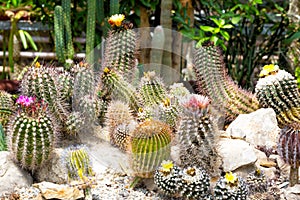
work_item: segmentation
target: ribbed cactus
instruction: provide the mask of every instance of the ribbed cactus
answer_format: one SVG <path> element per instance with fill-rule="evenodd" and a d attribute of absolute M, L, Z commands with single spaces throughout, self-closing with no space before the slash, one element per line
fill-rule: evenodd
<path fill-rule="evenodd" d="M 104 94 L 115 100 L 121 100 L 128 103 L 130 107 L 133 111 L 137 111 L 140 107 L 140 100 L 141 102 L 139 95 L 136 91 L 134 87 L 129 83 L 120 75 L 106 67 L 103 71 L 102 78 L 101 76 L 103 86 L 102 89 Z"/>
<path fill-rule="evenodd" d="M 221 160 L 216 151 L 216 143 L 218 139 L 218 133 L 211 120 L 208 111 L 208 106 L 210 102 L 208 98 L 204 96 L 195 94 L 191 94 L 183 98 L 180 103 L 183 108 L 183 112 L 180 118 L 179 124 L 177 128 L 177 139 L 180 146 L 180 157 L 181 165 L 186 167 L 191 166 L 196 166 L 204 168 L 212 176 L 218 176 L 220 172 L 219 168 L 221 164 Z"/>
<path fill-rule="evenodd" d="M 233 81 L 226 72 L 226 70 L 220 50 L 216 47 L 212 46 L 203 46 L 195 51 L 194 60 L 194 70 L 196 74 L 199 88 L 198 88 L 203 94 L 208 95 L 211 100 L 213 105 L 224 111 L 229 119 L 233 119 L 240 114 L 249 113 L 259 109 L 258 102 L 252 93 L 249 92 L 242 89 L 236 84 Z"/>
<path fill-rule="evenodd" d="M 36 102 L 35 98 L 24 96 L 20 96 L 16 102 L 21 105 L 21 109 L 16 112 L 8 126 L 8 135 L 9 141 L 8 145 L 14 159 L 24 168 L 33 171 L 42 166 L 50 157 L 51 153 L 54 148 L 57 136 L 57 125 L 54 119 L 48 111 L 47 108 L 46 103 L 42 102 Z"/>
<path fill-rule="evenodd" d="M 170 125 L 170 127 L 174 128 L 176 127 L 179 116 L 182 110 L 181 107 L 178 102 L 175 98 L 170 98 L 168 97 L 164 100 L 165 101 L 158 106 L 159 111 L 158 115 L 159 115 L 158 119 L 163 122 L 169 125 Z"/>
<path fill-rule="evenodd" d="M 63 99 L 64 99 L 71 104 L 71 101 L 73 93 L 74 82 L 74 78 L 71 74 L 71 73 L 65 70 L 64 70 L 58 74 L 58 83 L 60 84 L 61 92 Z"/>
<path fill-rule="evenodd" d="M 159 121 L 155 120 L 147 120 L 137 125 L 130 138 L 129 147 L 129 153 L 131 157 L 131 167 L 133 171 L 133 175 L 137 177 L 146 178 L 151 178 L 156 168 L 160 165 L 163 160 L 167 160 L 170 156 L 172 136 L 172 132 L 171 128 L 167 125 Z"/>
<path fill-rule="evenodd" d="M 283 70 L 280 70 L 278 66 L 273 64 L 269 65 L 265 65 L 259 76 L 262 77 L 259 79 L 255 88 L 256 95 L 261 107 L 270 107 L 275 111 L 279 126 L 282 127 L 289 124 L 296 123 L 300 123 L 300 97 L 299 92 L 297 86 L 297 82 L 293 76 L 289 73 Z"/>
<path fill-rule="evenodd" d="M 144 75 L 141 80 L 140 87 L 139 91 L 140 91 L 143 101 L 146 106 L 148 105 L 153 106 L 158 105 L 164 102 L 167 98 L 166 94 L 167 92 L 165 87 L 161 80 L 157 77 L 154 71 L 150 71 L 152 72 L 145 72 Z"/>
<path fill-rule="evenodd" d="M 92 169 L 90 156 L 85 145 L 77 145 L 75 146 L 71 146 L 65 149 L 63 153 L 64 156 L 62 158 L 68 171 L 68 181 L 70 182 L 74 180 L 79 181 L 77 180 L 85 181 L 89 178 L 94 176 L 95 175 Z"/>
<path fill-rule="evenodd" d="M 71 19 L 71 0 L 62 0 L 62 5 L 64 17 L 63 22 L 64 22 L 65 36 L 64 34 L 65 40 L 65 46 L 66 54 L 66 58 L 71 59 L 73 59 L 74 54 L 74 50 L 72 37 L 71 24 L 72 26 Z"/>
<path fill-rule="evenodd" d="M 94 50 L 95 36 L 96 18 L 96 0 L 88 0 L 87 3 L 87 18 L 86 37 L 86 50 L 87 60 L 90 64 L 94 64 Z"/>
<path fill-rule="evenodd" d="M 291 187 L 299 183 L 299 176 L 298 171 L 299 173 L 300 159 L 300 134 L 299 132 L 300 128 L 299 124 L 292 124 L 292 125 L 284 127 L 285 128 L 281 129 L 278 143 L 278 153 L 284 161 L 290 165 L 290 175 L 289 179 Z"/>
<path fill-rule="evenodd" d="M 66 121 L 65 123 L 66 131 L 71 134 L 75 134 L 77 133 L 85 127 L 85 122 L 81 119 L 83 118 L 80 112 L 72 111 L 68 116 Z"/>
<path fill-rule="evenodd" d="M 7 150 L 7 146 L 5 136 L 3 127 L 1 123 L 0 124 L 0 151 L 6 151 Z"/>
<path fill-rule="evenodd" d="M 23 95 L 32 96 L 36 97 L 37 99 L 45 101 L 48 104 L 50 112 L 52 112 L 57 119 L 60 124 L 63 125 L 69 113 L 70 108 L 68 108 L 68 105 L 63 97 L 60 86 L 57 79 L 58 78 L 58 74 L 55 69 L 49 66 L 33 66 L 27 69 L 29 70 L 25 74 L 22 80 L 21 85 L 21 91 Z"/>
<path fill-rule="evenodd" d="M 244 180 L 231 172 L 227 172 L 225 176 L 220 178 L 216 184 L 214 188 L 214 196 L 216 200 L 231 200 L 233 199 L 246 200 L 248 195 L 247 186 Z"/>
<path fill-rule="evenodd" d="M 173 161 L 167 160 L 165 161 L 163 161 L 160 166 L 156 169 L 154 176 L 154 182 L 157 187 L 164 193 L 168 195 L 174 195 L 179 194 L 179 189 L 178 184 L 180 180 L 180 174 L 181 168 L 180 168 L 173 163 Z"/>
<path fill-rule="evenodd" d="M 63 9 L 61 6 L 57 5 L 54 10 L 54 25 L 55 43 L 55 51 L 59 62 L 64 63 L 66 58 L 65 55 L 65 43 L 64 36 L 65 32 L 64 25 L 64 16 Z"/>
<path fill-rule="evenodd" d="M 180 194 L 188 199 L 211 199 L 210 186 L 210 177 L 208 173 L 204 170 L 198 167 L 187 167 L 183 169 L 182 169 L 180 173 L 180 181 L 178 182 L 179 186 Z"/>
<path fill-rule="evenodd" d="M 265 175 L 260 169 L 256 169 L 255 171 L 251 173 L 247 176 L 246 183 L 248 187 L 248 191 L 249 195 L 254 195 L 257 193 L 262 193 L 267 192 L 268 187 L 267 182 L 266 176 Z"/>
<path fill-rule="evenodd" d="M 13 113 L 15 109 L 14 106 L 14 102 L 12 98 L 12 95 L 4 91 L 0 90 L 0 122 L 4 127 L 7 124 L 9 116 Z"/>
<path fill-rule="evenodd" d="M 122 150 L 127 150 L 129 141 L 129 124 L 133 121 L 133 117 L 132 112 L 127 104 L 121 101 L 111 101 L 108 106 L 107 111 L 105 116 L 106 118 L 106 125 L 108 126 L 110 138 L 110 142 Z"/>
<path fill-rule="evenodd" d="M 135 31 L 131 30 L 132 24 L 123 23 L 125 16 L 116 14 L 112 16 L 108 21 L 111 25 L 113 29 L 109 34 L 106 40 L 105 47 L 105 53 L 104 66 L 128 78 L 132 76 L 133 69 L 136 68 L 136 60 L 138 45 L 138 39 L 137 35 Z"/>

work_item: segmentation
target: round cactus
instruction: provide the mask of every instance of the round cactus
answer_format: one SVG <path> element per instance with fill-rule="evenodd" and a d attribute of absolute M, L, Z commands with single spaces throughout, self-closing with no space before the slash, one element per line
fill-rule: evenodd
<path fill-rule="evenodd" d="M 4 91 L 0 90 L 0 122 L 4 127 L 7 124 L 9 116 L 13 113 L 15 109 L 14 104 L 14 102 L 12 98 L 12 95 Z"/>
<path fill-rule="evenodd" d="M 214 188 L 214 196 L 216 200 L 231 200 L 233 199 L 246 200 L 247 198 L 248 193 L 247 186 L 243 179 L 237 176 L 231 172 L 227 172 L 225 176 L 220 178 L 216 184 Z"/>
<path fill-rule="evenodd" d="M 131 165 L 134 175 L 138 177 L 145 178 L 149 178 L 153 177 L 153 173 L 163 160 L 167 160 L 170 156 L 172 136 L 172 131 L 170 127 L 166 124 L 159 121 L 150 119 L 140 123 L 135 129 L 132 134 L 130 138 L 129 148 L 129 152 L 131 157 Z"/>
<path fill-rule="evenodd" d="M 179 188 L 181 195 L 189 199 L 209 199 L 211 198 L 210 187 L 210 177 L 206 171 L 198 167 L 186 167 L 181 171 L 180 176 Z"/>
<path fill-rule="evenodd" d="M 54 147 L 57 135 L 57 126 L 55 122 L 47 110 L 46 105 L 41 102 L 36 102 L 34 98 L 25 96 L 20 96 L 16 102 L 21 105 L 21 110 L 14 114 L 13 118 L 8 127 L 9 147 L 14 159 L 21 164 L 22 167 L 30 170 L 34 170 L 42 166 L 44 162 L 48 160 Z"/>
<path fill-rule="evenodd" d="M 256 169 L 253 173 L 250 173 L 247 177 L 246 182 L 248 186 L 249 195 L 250 194 L 263 193 L 267 191 L 267 181 L 265 175 L 260 169 Z"/>
<path fill-rule="evenodd" d="M 68 179 L 69 181 L 76 180 L 81 180 L 85 181 L 86 179 L 95 175 L 92 169 L 91 164 L 90 156 L 89 155 L 86 146 L 82 145 L 78 145 L 76 146 L 71 146 L 65 149 L 63 154 L 64 156 L 62 157 L 66 167 L 68 171 Z"/>
<path fill-rule="evenodd" d="M 160 166 L 156 169 L 154 176 L 154 182 L 157 187 L 163 192 L 166 194 L 171 195 L 178 193 L 178 185 L 180 178 L 180 170 L 182 170 L 171 161 L 169 160 L 165 161 L 163 161 Z"/>

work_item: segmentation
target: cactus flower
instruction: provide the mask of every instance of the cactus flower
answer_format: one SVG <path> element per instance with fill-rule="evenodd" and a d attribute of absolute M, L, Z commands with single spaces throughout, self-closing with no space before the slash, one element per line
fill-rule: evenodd
<path fill-rule="evenodd" d="M 124 19 L 125 19 L 125 15 L 121 14 L 114 14 L 116 15 L 112 15 L 109 19 L 108 22 L 111 26 L 115 26 L 119 27 L 121 26 Z"/>

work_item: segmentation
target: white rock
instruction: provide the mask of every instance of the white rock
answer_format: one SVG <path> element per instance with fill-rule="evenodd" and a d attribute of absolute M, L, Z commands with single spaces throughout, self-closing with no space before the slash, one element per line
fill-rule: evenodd
<path fill-rule="evenodd" d="M 235 139 L 221 138 L 218 145 L 217 150 L 220 156 L 222 157 L 223 161 L 223 167 L 224 171 L 232 171 L 238 168 L 247 165 L 256 163 L 257 157 L 255 154 L 254 149 L 250 144 L 242 140 Z"/>
<path fill-rule="evenodd" d="M 32 178 L 29 173 L 22 169 L 15 163 L 11 160 L 9 155 L 10 153 L 6 151 L 0 151 L 0 186 L 0 196 L 1 196 L 5 193 L 9 193 L 13 192 L 15 188 L 25 187 L 29 187 L 32 183 L 33 182 Z"/>
<path fill-rule="evenodd" d="M 237 117 L 229 126 L 226 131 L 232 138 L 240 138 L 244 139 L 251 144 L 255 146 L 266 146 L 267 148 L 271 148 L 276 147 L 277 141 L 277 137 L 280 130 L 277 125 L 276 115 L 273 109 L 269 108 L 263 108 L 248 114 L 242 114 Z"/>
<path fill-rule="evenodd" d="M 292 200 L 300 200 L 300 185 L 298 184 L 296 185 L 295 185 L 292 187 L 288 187 L 284 192 L 285 199 Z"/>

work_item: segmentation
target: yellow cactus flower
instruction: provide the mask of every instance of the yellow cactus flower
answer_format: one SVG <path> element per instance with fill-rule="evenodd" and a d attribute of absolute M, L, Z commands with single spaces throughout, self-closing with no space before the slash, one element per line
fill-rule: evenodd
<path fill-rule="evenodd" d="M 41 64 L 37 61 L 35 64 L 35 66 L 36 68 L 40 68 L 41 66 Z"/>
<path fill-rule="evenodd" d="M 161 165 L 162 166 L 162 170 L 165 172 L 170 172 L 174 165 L 173 162 L 168 160 L 169 161 L 163 161 Z"/>
<path fill-rule="evenodd" d="M 163 102 L 163 103 L 165 107 L 169 107 L 171 104 L 171 102 L 169 98 L 166 98 Z"/>
<path fill-rule="evenodd" d="M 121 26 L 124 19 L 125 19 L 125 15 L 121 14 L 114 14 L 116 15 L 112 15 L 109 19 L 108 21 L 111 26 L 115 26 L 119 27 Z"/>
<path fill-rule="evenodd" d="M 110 69 L 107 67 L 105 67 L 103 71 L 105 74 L 106 72 L 106 74 L 110 72 Z"/>
<path fill-rule="evenodd" d="M 228 184 L 229 183 L 234 184 L 235 183 L 237 179 L 236 175 L 231 172 L 227 172 L 225 176 L 225 178 Z"/>
<path fill-rule="evenodd" d="M 277 73 L 279 69 L 279 66 L 278 65 L 270 64 L 268 65 L 266 65 L 262 68 L 264 69 L 260 72 L 259 77 L 264 77 L 269 75 L 273 75 Z"/>

